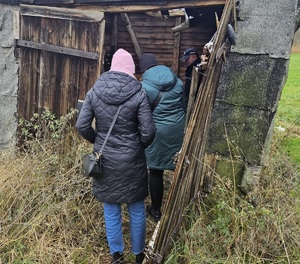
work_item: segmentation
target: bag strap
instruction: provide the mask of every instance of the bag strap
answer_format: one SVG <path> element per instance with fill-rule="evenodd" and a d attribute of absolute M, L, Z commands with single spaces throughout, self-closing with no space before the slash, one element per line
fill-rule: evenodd
<path fill-rule="evenodd" d="M 103 144 L 99 152 L 101 154 L 104 147 L 105 146 L 109 136 L 116 121 L 117 117 L 119 114 L 121 108 L 121 104 L 118 108 L 118 109 L 115 115 L 110 127 L 105 139 Z"/>

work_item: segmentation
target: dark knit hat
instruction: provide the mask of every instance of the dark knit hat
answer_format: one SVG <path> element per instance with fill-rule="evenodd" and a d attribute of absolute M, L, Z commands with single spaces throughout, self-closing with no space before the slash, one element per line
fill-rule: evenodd
<path fill-rule="evenodd" d="M 152 53 L 146 53 L 142 54 L 142 55 L 140 59 L 140 70 L 142 73 L 151 67 L 158 65 L 155 55 Z"/>

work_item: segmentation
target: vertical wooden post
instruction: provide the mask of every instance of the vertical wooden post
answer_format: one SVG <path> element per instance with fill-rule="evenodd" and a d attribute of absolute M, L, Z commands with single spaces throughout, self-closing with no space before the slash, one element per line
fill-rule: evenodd
<path fill-rule="evenodd" d="M 178 76 L 179 72 L 179 64 L 180 50 L 181 34 L 182 33 L 178 32 L 176 33 L 175 34 L 174 46 L 173 51 L 173 61 L 172 68 L 176 75 Z M 181 18 L 179 17 L 180 18 L 176 18 L 175 26 L 181 24 Z"/>
<path fill-rule="evenodd" d="M 117 44 L 118 32 L 118 25 L 117 27 L 118 19 L 118 15 L 114 15 L 113 20 L 112 27 L 111 44 L 111 52 L 113 55 L 118 48 Z"/>
<path fill-rule="evenodd" d="M 104 55 L 103 48 L 104 44 L 105 30 L 105 19 L 103 19 L 100 23 L 98 37 L 99 35 L 99 55 L 97 71 L 97 76 L 98 76 L 102 73 L 103 69 L 104 61 Z"/>

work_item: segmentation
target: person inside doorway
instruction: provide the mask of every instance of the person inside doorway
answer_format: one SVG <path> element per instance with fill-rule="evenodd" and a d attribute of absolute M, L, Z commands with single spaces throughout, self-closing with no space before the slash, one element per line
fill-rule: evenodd
<path fill-rule="evenodd" d="M 185 107 L 187 108 L 189 97 L 190 89 L 192 78 L 193 67 L 200 63 L 201 61 L 199 54 L 195 48 L 189 48 L 185 50 L 182 57 L 181 57 L 180 61 L 182 61 L 186 67 L 185 74 L 185 85 L 184 89 L 185 101 Z"/>

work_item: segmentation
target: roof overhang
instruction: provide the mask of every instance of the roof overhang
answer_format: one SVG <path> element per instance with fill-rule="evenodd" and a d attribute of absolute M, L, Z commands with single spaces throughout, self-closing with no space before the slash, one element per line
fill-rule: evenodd
<path fill-rule="evenodd" d="M 167 9 L 206 7 L 211 6 L 224 5 L 227 0 L 197 0 L 199 1 L 191 0 L 186 1 L 182 0 L 169 1 L 165 0 L 138 1 L 136 0 L 113 0 L 109 1 L 95 0 L 0 0 L 0 3 L 15 5 L 18 4 L 39 5 L 56 6 L 91 6 L 96 7 L 98 11 L 109 12 L 124 12 L 155 11 Z"/>

